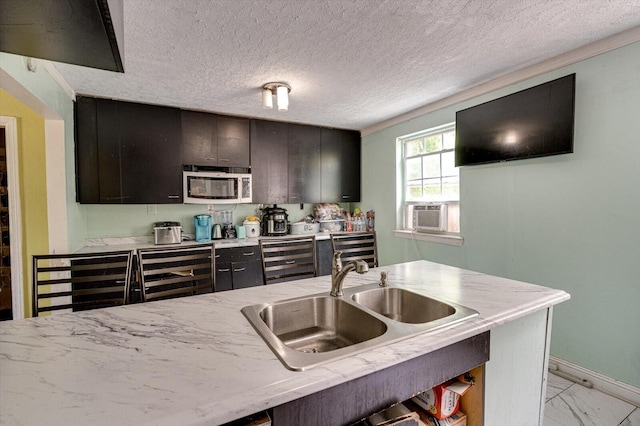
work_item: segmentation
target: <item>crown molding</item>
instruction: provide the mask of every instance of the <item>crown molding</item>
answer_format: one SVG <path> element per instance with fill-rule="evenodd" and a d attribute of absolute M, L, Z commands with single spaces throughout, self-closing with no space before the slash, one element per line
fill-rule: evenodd
<path fill-rule="evenodd" d="M 381 122 L 361 130 L 362 137 L 379 131 L 406 121 L 473 98 L 546 73 L 587 59 L 612 50 L 640 41 L 640 26 L 638 26 L 581 47 L 533 65 L 497 78 L 428 104 L 424 106 L 403 114 Z"/>
<path fill-rule="evenodd" d="M 63 76 L 51 61 L 46 60 L 42 59 L 38 59 L 38 63 L 44 67 L 50 75 L 58 84 L 70 97 L 74 102 L 76 99 L 76 92 L 66 80 Z"/>

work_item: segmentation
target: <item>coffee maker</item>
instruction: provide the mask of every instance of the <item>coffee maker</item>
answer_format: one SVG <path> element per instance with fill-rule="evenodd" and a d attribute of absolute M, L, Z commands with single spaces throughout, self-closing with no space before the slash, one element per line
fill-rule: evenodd
<path fill-rule="evenodd" d="M 278 207 L 274 203 L 273 207 L 267 207 L 262 210 L 261 227 L 261 235 L 270 236 L 279 236 L 286 235 L 288 231 L 288 217 L 286 209 Z"/>
<path fill-rule="evenodd" d="M 210 215 L 202 214 L 199 215 L 195 215 L 194 218 L 195 238 L 196 242 L 206 242 L 211 241 L 212 231 L 212 219 Z"/>

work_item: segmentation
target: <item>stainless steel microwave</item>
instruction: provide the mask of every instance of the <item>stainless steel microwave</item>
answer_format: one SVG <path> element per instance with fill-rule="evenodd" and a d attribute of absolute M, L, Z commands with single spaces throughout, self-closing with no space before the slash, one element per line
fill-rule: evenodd
<path fill-rule="evenodd" d="M 183 171 L 183 202 L 189 204 L 227 204 L 252 203 L 252 187 L 251 174 L 239 174 L 219 172 L 201 171 Z"/>

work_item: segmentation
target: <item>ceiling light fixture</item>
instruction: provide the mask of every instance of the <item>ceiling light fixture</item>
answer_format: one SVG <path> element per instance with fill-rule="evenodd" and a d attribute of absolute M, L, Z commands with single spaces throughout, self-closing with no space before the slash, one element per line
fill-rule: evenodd
<path fill-rule="evenodd" d="M 280 111 L 287 111 L 289 104 L 288 94 L 291 92 L 291 88 L 288 84 L 279 82 L 274 82 L 272 83 L 268 83 L 263 86 L 262 95 L 262 103 L 264 109 L 269 109 L 273 108 L 273 95 L 275 94 L 279 112 Z"/>

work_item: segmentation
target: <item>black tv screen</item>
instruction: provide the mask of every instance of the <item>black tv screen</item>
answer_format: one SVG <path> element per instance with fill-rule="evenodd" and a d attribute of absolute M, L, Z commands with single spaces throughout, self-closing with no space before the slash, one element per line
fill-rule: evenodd
<path fill-rule="evenodd" d="M 575 82 L 575 74 L 566 76 L 522 91 L 457 112 L 456 118 L 455 166 L 463 166 L 571 153 L 573 149 Z"/>

